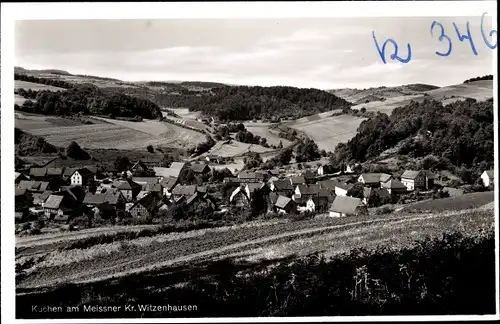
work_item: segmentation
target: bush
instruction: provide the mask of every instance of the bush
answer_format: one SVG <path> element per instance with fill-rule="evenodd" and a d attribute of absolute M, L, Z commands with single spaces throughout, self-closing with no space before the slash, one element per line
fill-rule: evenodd
<path fill-rule="evenodd" d="M 152 145 L 148 145 L 147 147 L 147 151 L 150 153 L 154 153 L 154 149 Z"/>
<path fill-rule="evenodd" d="M 375 214 L 380 215 L 389 214 L 393 212 L 394 210 L 394 209 L 388 206 L 384 206 L 375 210 Z"/>

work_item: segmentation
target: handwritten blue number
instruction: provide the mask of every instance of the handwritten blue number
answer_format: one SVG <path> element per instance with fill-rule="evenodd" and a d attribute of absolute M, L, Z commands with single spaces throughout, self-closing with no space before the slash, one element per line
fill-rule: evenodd
<path fill-rule="evenodd" d="M 484 12 L 481 18 L 481 32 L 483 39 L 487 46 L 491 49 L 495 49 L 497 47 L 497 43 L 496 41 L 494 45 L 490 44 L 486 37 L 483 26 L 484 26 L 484 18 L 487 13 L 488 12 Z M 493 34 L 497 35 L 497 30 L 491 30 L 489 33 L 490 38 Z"/>
<path fill-rule="evenodd" d="M 473 41 L 472 38 L 470 31 L 469 21 L 468 20 L 466 24 L 467 34 L 465 35 L 461 35 L 458 29 L 458 27 L 454 22 L 453 25 L 454 27 L 458 37 L 461 42 L 462 42 L 466 39 L 468 39 L 472 50 L 473 54 L 477 56 L 478 54 Z"/>
<path fill-rule="evenodd" d="M 435 36 L 434 35 L 433 31 L 435 26 L 439 26 L 441 29 L 441 33 L 439 37 L 439 41 L 443 41 L 443 39 L 446 39 L 447 40 L 449 44 L 448 51 L 445 53 L 441 53 L 437 51 L 435 53 L 440 56 L 449 56 L 452 50 L 452 42 L 450 38 L 445 34 L 443 25 L 441 23 L 434 21 L 433 22 L 431 25 L 431 36 Z"/>
<path fill-rule="evenodd" d="M 385 56 L 385 53 L 386 47 L 388 43 L 392 43 L 394 46 L 394 53 L 390 55 L 391 60 L 398 60 L 399 62 L 406 63 L 410 62 L 411 58 L 411 48 L 410 44 L 407 44 L 408 54 L 407 58 L 402 58 L 398 56 L 398 46 L 396 42 L 392 39 L 387 39 L 383 44 L 381 49 L 376 39 L 375 33 L 376 32 L 372 31 L 372 34 L 375 45 L 380 56 L 384 64 L 387 64 Z"/>

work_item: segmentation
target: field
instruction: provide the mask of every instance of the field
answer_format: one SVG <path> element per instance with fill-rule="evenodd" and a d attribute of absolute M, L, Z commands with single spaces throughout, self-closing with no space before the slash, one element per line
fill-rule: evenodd
<path fill-rule="evenodd" d="M 477 208 L 488 204 L 494 201 L 494 191 L 489 191 L 487 192 L 483 192 L 467 194 L 462 196 L 440 199 L 424 201 L 409 205 L 401 210 L 404 212 L 440 212 L 454 210 L 468 209 L 473 208 Z"/>
<path fill-rule="evenodd" d="M 311 116 L 299 119 L 296 121 L 285 124 L 288 126 L 304 133 L 318 144 L 319 149 L 324 149 L 327 151 L 334 151 L 337 144 L 346 142 L 356 135 L 356 132 L 358 127 L 364 119 L 348 115 L 343 115 L 328 117 L 323 117 L 321 114 L 315 117 Z"/>
<path fill-rule="evenodd" d="M 28 90 L 30 89 L 36 91 L 44 90 L 55 91 L 65 91 L 66 89 L 49 85 L 42 84 L 29 82 L 25 81 L 15 80 L 15 83 L 14 88 L 16 89 L 25 88 L 23 89 Z"/>
<path fill-rule="evenodd" d="M 42 136 L 50 143 L 54 145 L 64 147 L 68 145 L 71 141 L 75 141 L 83 147 L 97 149 L 111 148 L 120 149 L 145 149 L 149 144 L 155 147 L 168 146 L 183 148 L 203 142 L 206 136 L 197 132 L 188 130 L 177 126 L 157 121 L 148 120 L 141 122 L 132 122 L 99 118 L 93 118 L 100 124 L 67 126 L 61 125 L 61 122 L 53 122 L 60 119 L 38 115 L 27 115 L 16 113 L 16 126 L 34 135 Z"/>
<path fill-rule="evenodd" d="M 199 262 L 229 258 L 253 262 L 271 259 L 279 259 L 292 255 L 301 256 L 316 252 L 329 256 L 338 254 L 358 247 L 371 248 L 381 244 L 389 245 L 394 248 L 406 246 L 416 239 L 429 235 L 440 235 L 444 232 L 456 230 L 469 233 L 492 228 L 493 224 L 493 211 L 465 211 L 412 215 L 393 215 L 352 218 L 311 220 L 295 222 L 280 221 L 255 222 L 235 226 L 158 235 L 104 244 L 91 245 L 81 249 L 77 248 L 58 250 L 53 241 L 42 238 L 16 243 L 23 248 L 16 257 L 18 264 L 34 257 L 38 260 L 28 272 L 28 276 L 18 284 L 18 288 L 34 288 L 46 287 L 65 282 L 79 283 L 105 280 L 158 269 L 184 265 L 193 265 Z M 57 237 L 55 243 L 61 246 L 68 243 L 68 237 Z M 84 236 L 103 234 L 102 233 L 84 233 Z M 35 248 L 37 255 L 32 255 Z"/>
<path fill-rule="evenodd" d="M 234 140 L 233 139 L 230 143 L 226 144 L 226 142 L 222 141 L 217 142 L 215 146 L 211 148 L 211 149 L 207 154 L 211 155 L 215 155 L 223 157 L 233 157 L 240 156 L 250 151 L 259 153 L 263 153 L 273 151 L 275 151 L 271 148 L 266 148 L 262 146 L 253 144 L 242 143 Z"/>
<path fill-rule="evenodd" d="M 266 138 L 269 145 L 279 145 L 280 140 L 285 148 L 293 143 L 278 136 L 278 131 L 270 129 L 269 126 L 272 124 L 264 123 L 260 123 L 248 122 L 244 124 L 246 129 L 254 135 L 257 135 L 263 138 Z"/>
<path fill-rule="evenodd" d="M 368 111 L 379 111 L 388 114 L 390 114 L 395 108 L 409 104 L 411 100 L 420 101 L 426 99 L 439 101 L 446 105 L 459 100 L 464 100 L 467 98 L 473 98 L 479 101 L 483 101 L 493 97 L 493 84 L 491 80 L 484 80 L 468 83 L 470 84 L 461 84 L 449 86 L 414 94 L 382 97 L 387 99 L 384 101 L 372 101 L 368 103 L 364 103 L 353 106 L 352 109 L 361 109 L 363 106 Z"/>

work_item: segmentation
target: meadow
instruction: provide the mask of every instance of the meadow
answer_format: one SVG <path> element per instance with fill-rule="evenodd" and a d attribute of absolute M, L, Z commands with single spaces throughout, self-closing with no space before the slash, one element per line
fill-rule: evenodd
<path fill-rule="evenodd" d="M 26 90 L 31 90 L 29 89 L 36 91 L 44 90 L 53 91 L 66 91 L 66 89 L 49 85 L 44 85 L 46 84 L 27 82 L 28 81 L 15 80 L 14 83 L 14 89 L 20 89 L 22 88 Z"/>

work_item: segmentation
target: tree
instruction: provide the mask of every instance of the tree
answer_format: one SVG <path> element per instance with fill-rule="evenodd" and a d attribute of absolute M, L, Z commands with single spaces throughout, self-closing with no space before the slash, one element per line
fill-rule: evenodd
<path fill-rule="evenodd" d="M 97 189 L 97 185 L 96 181 L 92 178 L 89 178 L 87 182 L 88 191 L 94 195 Z"/>
<path fill-rule="evenodd" d="M 296 151 L 296 161 L 299 162 L 306 162 L 316 160 L 320 158 L 321 156 L 319 149 L 316 143 L 310 139 L 306 139 L 305 141 L 300 143 L 296 148 L 295 153 Z"/>
<path fill-rule="evenodd" d="M 292 158 L 293 154 L 293 149 L 289 147 L 289 148 L 282 149 L 278 155 L 277 154 L 276 159 L 279 165 L 285 165 L 289 164 Z"/>
<path fill-rule="evenodd" d="M 122 172 L 128 170 L 130 163 L 129 159 L 125 156 L 118 156 L 115 161 L 114 165 L 116 169 L 120 172 Z"/>
<path fill-rule="evenodd" d="M 148 145 L 147 147 L 147 151 L 150 153 L 154 153 L 154 149 L 152 145 Z"/>
<path fill-rule="evenodd" d="M 74 141 L 72 141 L 68 146 L 65 151 L 66 155 L 67 156 L 74 159 L 81 160 L 86 160 L 90 159 L 90 155 L 86 152 Z"/>
<path fill-rule="evenodd" d="M 278 149 L 279 147 L 280 149 L 283 148 L 283 144 L 281 140 L 280 140 L 278 145 Z"/>
<path fill-rule="evenodd" d="M 259 166 L 263 163 L 263 161 L 259 154 L 255 152 L 249 152 L 248 155 L 244 161 L 245 161 L 245 169 L 251 169 L 255 168 Z"/>
<path fill-rule="evenodd" d="M 364 197 L 364 187 L 362 183 L 358 182 L 354 184 L 352 188 L 348 190 L 347 195 L 353 197 L 363 199 Z"/>

